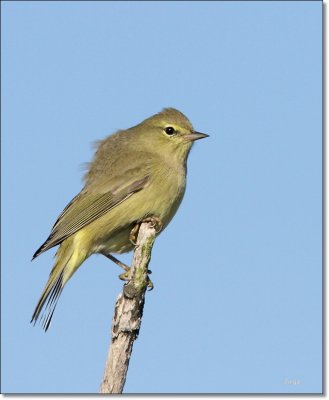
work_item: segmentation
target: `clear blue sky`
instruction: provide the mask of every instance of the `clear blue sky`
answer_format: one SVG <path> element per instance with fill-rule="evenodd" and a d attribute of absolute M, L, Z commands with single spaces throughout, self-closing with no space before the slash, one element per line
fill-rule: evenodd
<path fill-rule="evenodd" d="M 114 302 L 122 287 L 119 268 L 101 256 L 91 256 L 67 285 L 58 304 L 51 329 L 45 334 L 40 326 L 32 327 L 29 320 L 52 266 L 54 249 L 30 263 L 32 254 L 46 238 L 59 213 L 81 188 L 82 164 L 90 160 L 93 153 L 91 143 L 121 128 L 127 128 L 168 106 L 176 107 L 188 116 L 197 130 L 210 134 L 210 138 L 196 143 L 189 158 L 186 195 L 176 217 L 155 243 L 151 265 L 154 290 L 147 295 L 141 331 L 133 352 L 124 392 L 287 393 L 321 392 L 322 335 L 321 176 L 322 159 L 321 104 L 321 54 L 322 2 L 257 1 L 250 2 L 2 2 L 2 379 L 2 392 L 95 393 L 99 389 L 108 348 Z M 123 261 L 130 262 L 131 254 L 123 257 Z"/>

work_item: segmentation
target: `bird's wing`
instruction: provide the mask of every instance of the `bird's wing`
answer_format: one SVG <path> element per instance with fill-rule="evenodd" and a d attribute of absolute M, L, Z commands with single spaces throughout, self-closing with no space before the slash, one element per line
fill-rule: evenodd
<path fill-rule="evenodd" d="M 36 258 L 40 254 L 54 246 L 61 243 L 65 239 L 92 222 L 101 217 L 112 209 L 143 188 L 149 180 L 150 176 L 147 175 L 140 179 L 130 179 L 133 177 L 116 180 L 121 183 L 114 190 L 101 193 L 96 193 L 93 191 L 83 191 L 70 202 L 60 215 L 55 223 L 49 236 L 45 243 L 36 251 L 32 259 Z"/>

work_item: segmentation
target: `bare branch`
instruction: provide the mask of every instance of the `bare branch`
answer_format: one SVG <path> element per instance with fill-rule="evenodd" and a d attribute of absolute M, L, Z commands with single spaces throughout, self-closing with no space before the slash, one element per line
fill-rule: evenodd
<path fill-rule="evenodd" d="M 143 222 L 140 227 L 132 265 L 129 275 L 129 281 L 124 285 L 123 290 L 118 297 L 116 302 L 112 324 L 112 338 L 104 372 L 103 381 L 100 388 L 100 393 L 122 393 L 125 382 L 134 341 L 138 336 L 142 318 L 145 298 L 145 292 L 149 281 L 148 276 L 148 265 L 151 257 L 151 253 L 156 233 L 155 225 L 150 222 Z"/>

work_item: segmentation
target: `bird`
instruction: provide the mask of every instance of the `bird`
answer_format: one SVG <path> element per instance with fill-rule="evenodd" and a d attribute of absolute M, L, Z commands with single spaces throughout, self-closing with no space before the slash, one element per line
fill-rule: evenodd
<path fill-rule="evenodd" d="M 55 262 L 32 316 L 31 322 L 41 321 L 44 331 L 48 330 L 59 298 L 66 283 L 86 259 L 93 254 L 102 254 L 124 267 L 111 253 L 120 254 L 133 250 L 136 230 L 140 223 L 151 218 L 158 227 L 157 234 L 164 230 L 175 214 L 184 196 L 186 184 L 187 158 L 194 142 L 210 135 L 195 131 L 189 119 L 179 110 L 172 108 L 165 108 L 160 112 L 151 116 L 140 123 L 126 130 L 120 130 L 98 142 L 95 154 L 84 177 L 84 185 L 81 191 L 71 200 L 58 217 L 47 239 L 34 254 L 32 260 L 53 247 L 59 245 L 55 258 Z"/>

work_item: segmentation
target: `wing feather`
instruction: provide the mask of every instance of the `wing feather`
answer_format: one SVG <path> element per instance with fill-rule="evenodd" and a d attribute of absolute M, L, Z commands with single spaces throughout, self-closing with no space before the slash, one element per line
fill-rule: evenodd
<path fill-rule="evenodd" d="M 106 214 L 112 209 L 143 188 L 149 180 L 149 174 L 141 179 L 136 180 L 129 184 L 126 183 L 122 188 L 116 188 L 114 193 L 110 191 L 103 193 L 89 193 L 83 191 L 72 200 L 59 216 L 48 238 L 45 242 L 35 253 L 32 260 L 45 251 L 59 244 L 68 237 L 92 222 Z"/>

